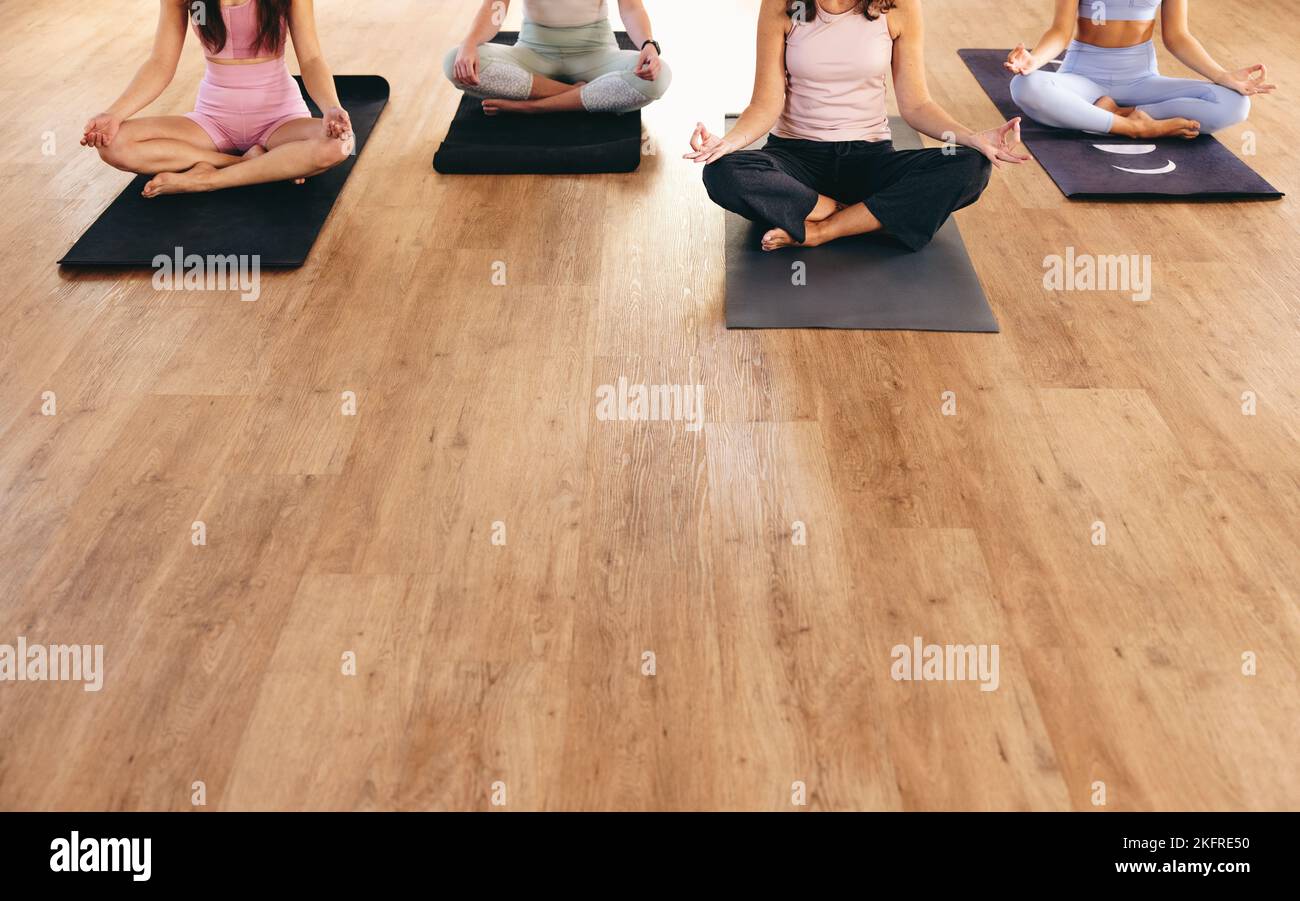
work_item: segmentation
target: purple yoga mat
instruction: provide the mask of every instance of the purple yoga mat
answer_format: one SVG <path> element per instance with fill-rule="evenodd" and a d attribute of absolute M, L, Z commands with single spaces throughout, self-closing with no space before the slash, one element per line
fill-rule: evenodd
<path fill-rule="evenodd" d="M 1194 140 L 1176 139 L 1138 140 L 1052 128 L 1033 121 L 1016 106 L 1010 95 L 1011 74 L 1002 67 L 1010 51 L 993 49 L 961 49 L 959 55 L 1005 119 L 1022 115 L 1022 140 L 1064 194 L 1071 199 L 1113 200 L 1153 199 L 1210 200 L 1275 199 L 1284 196 L 1215 138 L 1206 134 Z"/>

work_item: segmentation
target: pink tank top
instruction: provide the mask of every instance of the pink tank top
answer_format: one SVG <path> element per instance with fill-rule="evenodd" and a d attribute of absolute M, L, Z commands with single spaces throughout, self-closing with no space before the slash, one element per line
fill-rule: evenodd
<path fill-rule="evenodd" d="M 227 29 L 227 38 L 225 46 L 214 52 L 205 45 L 204 49 L 207 57 L 215 59 L 252 59 L 262 57 L 279 57 L 285 52 L 285 42 L 283 37 L 279 46 L 268 50 L 255 47 L 259 29 L 258 0 L 249 0 L 239 6 L 221 6 L 220 10 Z M 193 22 L 194 32 L 202 38 L 197 22 Z"/>
<path fill-rule="evenodd" d="M 829 142 L 890 140 L 887 112 L 885 78 L 891 67 L 893 46 L 885 13 L 870 21 L 860 9 L 832 15 L 817 6 L 816 17 L 805 23 L 796 19 L 786 41 L 786 104 L 773 132 L 779 137 Z"/>

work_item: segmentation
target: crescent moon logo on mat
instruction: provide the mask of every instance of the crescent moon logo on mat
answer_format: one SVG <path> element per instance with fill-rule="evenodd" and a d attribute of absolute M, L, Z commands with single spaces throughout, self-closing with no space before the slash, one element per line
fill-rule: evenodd
<path fill-rule="evenodd" d="M 1098 149 L 1104 152 L 1125 155 L 1134 155 L 1147 154 L 1153 152 L 1157 149 L 1155 144 L 1093 144 L 1094 148 Z"/>
<path fill-rule="evenodd" d="M 1093 144 L 1094 148 L 1107 153 L 1123 155 L 1142 155 L 1152 153 L 1157 149 L 1156 145 L 1146 144 Z M 1171 160 L 1167 160 L 1166 166 L 1153 169 L 1135 169 L 1117 166 L 1112 167 L 1118 170 L 1134 174 L 1144 174 L 1148 175 L 1165 174 L 1175 171 L 1178 166 Z"/>
<path fill-rule="evenodd" d="M 1165 166 L 1157 169 L 1134 169 L 1117 166 L 1112 167 L 1118 170 L 1135 174 L 1145 174 L 1149 175 L 1166 174 L 1176 170 L 1176 164 L 1170 159 Z"/>

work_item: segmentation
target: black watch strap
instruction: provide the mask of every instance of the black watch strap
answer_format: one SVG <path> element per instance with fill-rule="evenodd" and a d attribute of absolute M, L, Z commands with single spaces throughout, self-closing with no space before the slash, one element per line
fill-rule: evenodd
<path fill-rule="evenodd" d="M 640 49 L 643 51 L 647 45 L 652 45 L 655 47 L 658 54 L 662 57 L 662 46 L 655 40 L 651 39 L 646 41 L 642 44 Z"/>

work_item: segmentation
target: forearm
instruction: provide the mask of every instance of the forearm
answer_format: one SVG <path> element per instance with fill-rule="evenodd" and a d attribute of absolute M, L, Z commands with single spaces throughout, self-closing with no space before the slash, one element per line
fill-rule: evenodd
<path fill-rule="evenodd" d="M 918 131 L 930 137 L 945 143 L 967 144 L 974 131 L 956 120 L 936 102 L 928 99 L 923 102 L 907 108 L 900 108 L 901 113 L 906 122 Z"/>
<path fill-rule="evenodd" d="M 1189 68 L 1206 78 L 1217 83 L 1227 74 L 1225 69 L 1216 62 L 1204 48 L 1198 39 L 1191 35 L 1182 35 L 1175 37 L 1166 36 L 1164 43 L 1173 56 Z"/>
<path fill-rule="evenodd" d="M 741 148 L 746 147 L 767 135 L 775 124 L 781 113 L 781 107 L 758 103 L 751 103 L 744 111 L 729 134 Z"/>
<path fill-rule="evenodd" d="M 323 57 L 316 57 L 305 62 L 300 61 L 301 75 L 308 92 L 322 112 L 334 107 L 341 107 L 332 73 Z"/>
<path fill-rule="evenodd" d="M 1038 69 L 1057 58 L 1068 45 L 1073 35 L 1063 32 L 1056 28 L 1052 28 L 1045 32 L 1031 52 L 1034 69 Z"/>
<path fill-rule="evenodd" d="M 625 28 L 629 36 L 638 49 L 654 37 L 650 18 L 642 3 L 620 5 L 620 14 Z"/>
<path fill-rule="evenodd" d="M 496 4 L 481 6 L 476 14 L 468 33 L 462 42 L 462 46 L 469 47 L 476 47 L 489 41 L 499 33 L 501 25 Z"/>
<path fill-rule="evenodd" d="M 122 120 L 127 119 L 156 100 L 171 81 L 175 73 L 174 67 L 170 68 L 152 58 L 139 69 L 126 89 L 108 109 L 108 113 Z"/>

